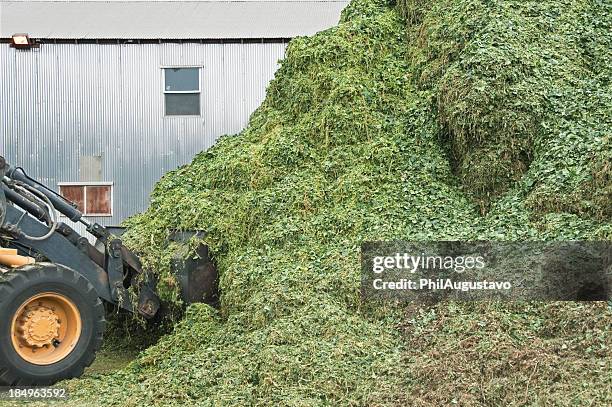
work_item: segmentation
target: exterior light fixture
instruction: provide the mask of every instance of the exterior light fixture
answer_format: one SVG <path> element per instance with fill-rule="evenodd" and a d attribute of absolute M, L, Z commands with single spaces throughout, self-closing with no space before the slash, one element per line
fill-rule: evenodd
<path fill-rule="evenodd" d="M 11 38 L 11 47 L 24 49 L 28 49 L 33 47 L 37 47 L 38 45 L 35 41 L 30 38 L 28 34 L 13 34 Z"/>

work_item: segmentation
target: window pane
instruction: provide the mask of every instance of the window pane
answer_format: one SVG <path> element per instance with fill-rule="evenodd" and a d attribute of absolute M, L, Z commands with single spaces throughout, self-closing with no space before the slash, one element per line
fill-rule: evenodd
<path fill-rule="evenodd" d="M 88 214 L 105 215 L 111 215 L 111 186 L 87 186 L 87 205 L 86 209 Z"/>
<path fill-rule="evenodd" d="M 79 211 L 84 212 L 84 186 L 60 186 L 60 194 L 69 201 L 70 201 L 78 205 L 77 206 Z"/>
<path fill-rule="evenodd" d="M 165 68 L 165 91 L 199 91 L 199 68 Z"/>
<path fill-rule="evenodd" d="M 200 115 L 200 96 L 199 92 L 194 94 L 165 94 L 165 103 L 166 115 Z"/>

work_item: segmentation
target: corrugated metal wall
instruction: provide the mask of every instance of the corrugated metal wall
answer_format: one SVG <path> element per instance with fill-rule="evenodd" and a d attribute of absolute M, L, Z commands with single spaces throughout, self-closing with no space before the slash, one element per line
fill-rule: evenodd
<path fill-rule="evenodd" d="M 284 54 L 286 43 L 162 43 L 158 44 L 42 44 L 40 48 L 28 51 L 12 49 L 8 44 L 0 44 L 0 152 L 12 165 L 20 165 L 31 175 L 52 188 L 57 188 L 58 182 L 81 181 L 79 166 L 81 156 L 102 156 L 102 181 L 113 181 L 114 217 L 91 218 L 101 224 L 116 225 L 127 217 L 146 209 L 153 184 L 166 172 L 189 162 L 197 152 L 209 148 L 220 135 L 237 133 L 246 126 L 250 114 L 263 102 L 265 90 Z M 164 117 L 162 66 L 202 66 L 201 117 Z"/>

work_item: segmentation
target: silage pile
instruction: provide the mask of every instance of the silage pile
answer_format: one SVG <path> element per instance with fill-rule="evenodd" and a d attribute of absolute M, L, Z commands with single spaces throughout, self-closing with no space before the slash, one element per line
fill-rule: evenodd
<path fill-rule="evenodd" d="M 293 40 L 263 104 L 240 135 L 223 137 L 214 148 L 199 154 L 191 164 L 168 174 L 156 185 L 149 211 L 130 220 L 129 243 L 144 256 L 147 265 L 159 271 L 166 298 L 173 299 L 165 243 L 169 230 L 204 229 L 221 273 L 222 306 L 219 312 L 203 305 L 191 306 L 173 333 L 145 352 L 130 368 L 112 375 L 70 383 L 74 403 L 108 405 L 356 405 L 447 404 L 455 398 L 463 403 L 485 404 L 489 401 L 508 404 L 517 390 L 525 393 L 526 400 L 534 403 L 552 373 L 537 374 L 529 355 L 526 367 L 504 365 L 481 377 L 476 372 L 489 360 L 454 345 L 475 334 L 484 350 L 503 346 L 500 358 L 510 359 L 511 351 L 541 343 L 542 355 L 552 357 L 556 337 L 544 329 L 551 307 L 487 305 L 461 306 L 446 304 L 411 314 L 405 322 L 399 309 L 372 309 L 359 301 L 359 246 L 365 240 L 572 238 L 610 238 L 610 61 L 610 10 L 606 2 L 403 1 L 397 9 L 380 0 L 355 0 L 344 12 L 340 25 L 314 36 Z M 593 348 L 581 347 L 559 366 L 564 375 L 547 400 L 559 402 L 577 393 L 571 384 L 610 367 L 609 334 L 598 325 L 610 319 L 609 309 L 553 304 L 555 322 L 583 316 L 583 331 L 558 334 Z M 603 401 L 609 381 L 601 379 L 585 395 Z M 430 353 L 438 348 L 447 357 L 437 358 Z M 576 367 L 580 358 L 591 373 Z M 492 328 L 501 319 L 503 332 Z M 593 355 L 603 355 L 604 366 Z"/>

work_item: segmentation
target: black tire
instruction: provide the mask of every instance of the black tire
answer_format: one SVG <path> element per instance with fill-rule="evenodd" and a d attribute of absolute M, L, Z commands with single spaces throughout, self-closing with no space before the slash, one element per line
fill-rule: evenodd
<path fill-rule="evenodd" d="M 105 324 L 105 310 L 103 304 L 96 291 L 86 278 L 77 272 L 63 266 L 46 263 L 39 263 L 12 270 L 4 274 L 0 272 L 0 385 L 15 386 L 50 385 L 64 379 L 79 377 L 83 372 L 95 359 L 95 355 L 102 343 Z M 15 314 L 24 302 L 35 295 L 49 292 L 60 294 L 72 301 L 80 313 L 81 319 L 81 334 L 75 347 L 64 359 L 50 365 L 38 365 L 30 363 L 19 356 L 13 345 L 11 335 L 11 326 Z"/>

